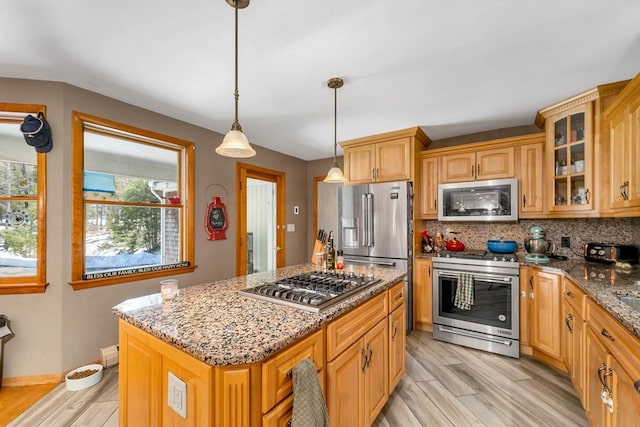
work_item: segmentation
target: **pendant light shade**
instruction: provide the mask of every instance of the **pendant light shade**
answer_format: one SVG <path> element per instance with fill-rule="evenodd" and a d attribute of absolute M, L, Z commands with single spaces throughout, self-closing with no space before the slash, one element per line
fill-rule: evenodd
<path fill-rule="evenodd" d="M 237 158 L 246 158 L 255 156 L 256 152 L 251 146 L 247 138 L 244 134 L 238 120 L 238 100 L 239 96 L 238 87 L 238 9 L 247 7 L 251 0 L 227 0 L 227 3 L 235 8 L 235 89 L 234 93 L 235 103 L 235 119 L 230 130 L 225 136 L 222 143 L 215 149 L 216 153 L 223 156 Z"/>
<path fill-rule="evenodd" d="M 334 90 L 334 158 L 332 166 L 323 182 L 330 183 L 344 183 L 347 181 L 337 161 L 337 89 L 343 86 L 344 82 L 341 78 L 332 78 L 327 82 L 328 87 Z"/>

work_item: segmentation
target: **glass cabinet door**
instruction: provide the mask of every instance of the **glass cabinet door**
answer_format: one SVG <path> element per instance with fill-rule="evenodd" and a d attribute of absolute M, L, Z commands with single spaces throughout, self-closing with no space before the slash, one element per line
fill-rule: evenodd
<path fill-rule="evenodd" d="M 589 113 L 588 107 L 581 110 L 556 119 L 553 123 L 554 146 L 553 181 L 553 206 L 582 207 L 590 206 L 590 197 L 587 176 L 587 152 L 590 148 L 591 141 L 587 129 L 588 124 L 586 119 Z"/>

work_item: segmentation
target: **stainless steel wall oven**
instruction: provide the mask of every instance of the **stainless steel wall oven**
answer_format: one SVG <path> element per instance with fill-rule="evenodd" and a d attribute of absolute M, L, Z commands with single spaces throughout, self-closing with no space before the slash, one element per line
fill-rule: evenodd
<path fill-rule="evenodd" d="M 440 340 L 475 348 L 516 358 L 519 358 L 519 264 L 514 256 L 496 256 L 486 252 L 482 254 L 457 253 L 451 257 L 441 256 L 433 259 L 433 308 L 434 338 Z"/>

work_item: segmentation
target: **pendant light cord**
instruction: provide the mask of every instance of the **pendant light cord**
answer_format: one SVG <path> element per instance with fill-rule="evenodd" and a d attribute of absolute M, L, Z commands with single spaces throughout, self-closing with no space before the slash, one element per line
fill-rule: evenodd
<path fill-rule="evenodd" d="M 334 163 L 337 164 L 337 88 L 334 88 Z"/>
<path fill-rule="evenodd" d="M 238 101 L 239 97 L 238 84 L 238 1 L 240 0 L 235 0 L 234 4 L 235 14 L 235 89 L 234 93 L 235 103 L 235 119 L 232 125 L 231 129 L 234 130 L 242 131 L 241 127 L 238 120 Z"/>

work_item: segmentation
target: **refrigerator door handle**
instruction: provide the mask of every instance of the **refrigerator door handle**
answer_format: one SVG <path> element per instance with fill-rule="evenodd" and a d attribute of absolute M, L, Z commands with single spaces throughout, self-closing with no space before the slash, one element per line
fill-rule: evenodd
<path fill-rule="evenodd" d="M 368 245 L 367 239 L 368 237 L 367 233 L 368 229 L 368 225 L 367 202 L 367 194 L 362 194 L 361 199 L 361 221 L 358 228 L 363 227 L 359 230 L 362 237 L 362 244 L 361 242 L 362 247 L 367 247 Z"/>
<path fill-rule="evenodd" d="M 373 225 L 374 217 L 374 195 L 370 192 L 367 196 L 367 200 L 368 204 L 367 208 L 368 222 L 367 235 L 368 233 L 367 241 L 367 245 L 372 248 L 375 244 L 374 237 L 374 223 Z"/>

